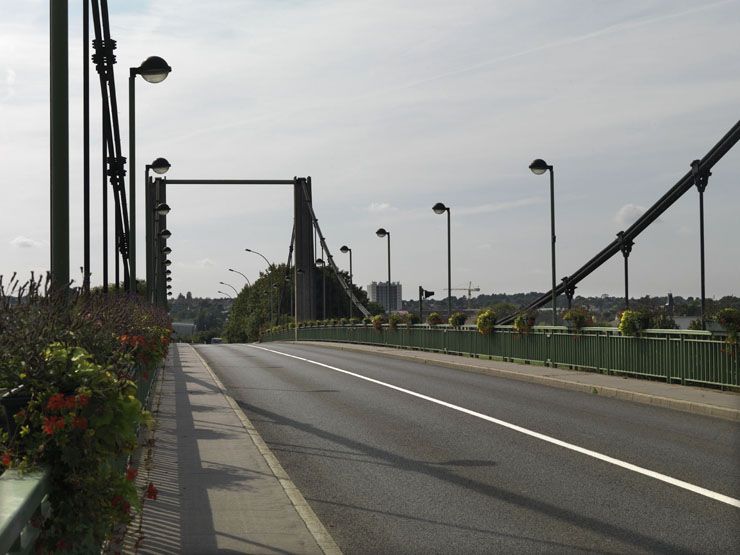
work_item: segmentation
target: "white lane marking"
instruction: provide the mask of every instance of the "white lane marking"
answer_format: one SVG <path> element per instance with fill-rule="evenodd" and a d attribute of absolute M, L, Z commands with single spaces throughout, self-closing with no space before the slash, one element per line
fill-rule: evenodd
<path fill-rule="evenodd" d="M 740 500 L 639 466 L 566 442 L 558 439 L 499 419 L 413 391 L 323 363 L 294 355 L 254 345 L 248 345 L 251 347 L 316 365 L 392 389 L 481 419 L 541 440 L 582 454 L 655 479 L 735 507 L 740 508 Z"/>

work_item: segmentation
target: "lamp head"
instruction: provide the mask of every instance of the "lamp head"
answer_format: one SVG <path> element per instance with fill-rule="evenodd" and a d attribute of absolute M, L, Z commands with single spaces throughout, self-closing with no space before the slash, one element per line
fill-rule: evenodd
<path fill-rule="evenodd" d="M 168 276 L 166 279 L 167 282 L 171 282 L 172 281 L 172 277 Z"/>
<path fill-rule="evenodd" d="M 317 266 L 322 266 L 322 268 L 325 264 L 324 260 L 320 258 L 317 258 L 315 263 L 316 263 Z"/>
<path fill-rule="evenodd" d="M 147 82 L 154 83 L 158 83 L 164 81 L 172 70 L 172 69 L 163 58 L 156 56 L 150 56 L 142 63 L 140 67 L 135 68 L 135 72 L 143 77 Z"/>
<path fill-rule="evenodd" d="M 376 232 L 376 235 L 381 238 L 386 237 L 390 233 L 383 228 L 379 228 Z"/>
<path fill-rule="evenodd" d="M 165 174 L 169 170 L 171 166 L 169 162 L 165 158 L 161 158 L 161 157 L 154 160 L 150 166 L 153 171 L 158 174 Z"/>
<path fill-rule="evenodd" d="M 160 232 L 159 236 L 164 239 L 168 239 L 171 237 L 171 233 L 169 230 L 165 229 Z"/>
<path fill-rule="evenodd" d="M 529 165 L 529 169 L 536 175 L 540 175 L 546 172 L 547 170 L 552 169 L 552 166 L 548 165 L 544 160 L 540 159 L 536 159 Z"/>
<path fill-rule="evenodd" d="M 166 266 L 170 266 L 172 263 L 172 261 L 170 260 L 165 260 L 165 262 L 164 262 Z"/>
<path fill-rule="evenodd" d="M 350 251 L 350 249 L 345 245 L 343 245 L 340 249 L 341 252 L 346 254 L 346 253 Z"/>
<path fill-rule="evenodd" d="M 172 271 L 169 269 L 167 269 L 165 273 L 167 274 L 165 275 L 171 275 Z"/>
<path fill-rule="evenodd" d="M 432 207 L 433 211 L 437 214 L 442 214 L 450 209 L 447 207 L 442 203 L 437 203 Z"/>
<path fill-rule="evenodd" d="M 171 254 L 172 250 L 169 246 L 166 246 L 166 247 L 162 249 L 162 253 L 166 255 L 167 255 Z"/>
<path fill-rule="evenodd" d="M 155 207 L 155 211 L 158 215 L 162 216 L 166 216 L 170 211 L 171 210 L 169 206 L 165 203 L 160 203 Z"/>

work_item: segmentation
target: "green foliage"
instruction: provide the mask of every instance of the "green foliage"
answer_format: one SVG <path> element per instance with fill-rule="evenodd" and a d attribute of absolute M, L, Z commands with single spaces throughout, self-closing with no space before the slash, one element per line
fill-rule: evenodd
<path fill-rule="evenodd" d="M 443 323 L 443 320 L 439 313 L 435 312 L 431 312 L 427 318 L 427 323 L 431 326 L 435 326 L 439 325 Z"/>
<path fill-rule="evenodd" d="M 740 310 L 735 308 L 726 308 L 719 311 L 716 316 L 717 321 L 725 330 L 728 334 L 727 339 L 728 343 L 737 343 L 738 334 L 740 331 Z"/>
<path fill-rule="evenodd" d="M 516 331 L 523 334 L 529 333 L 534 326 L 536 319 L 536 313 L 532 312 L 525 313 L 521 313 L 514 319 L 513 326 Z"/>
<path fill-rule="evenodd" d="M 257 340 L 261 333 L 275 325 L 285 325 L 293 319 L 290 313 L 293 291 L 292 286 L 294 277 L 292 268 L 288 269 L 284 263 L 269 268 L 253 281 L 251 287 L 244 287 L 234 300 L 224 328 L 224 335 L 229 342 L 248 342 Z M 323 325 L 338 325 L 340 317 L 346 316 L 348 312 L 347 296 L 330 267 L 324 270 L 318 268 L 312 274 L 314 278 L 314 287 L 315 314 L 323 314 L 323 280 L 325 275 L 326 285 L 326 319 Z M 364 304 L 367 300 L 366 293 L 353 285 L 353 293 Z M 303 327 L 308 322 L 301 322 L 298 326 Z"/>
<path fill-rule="evenodd" d="M 567 310 L 563 315 L 563 320 L 572 325 L 575 330 L 579 331 L 583 328 L 593 326 L 594 322 L 593 316 L 587 308 L 583 307 L 574 307 Z"/>
<path fill-rule="evenodd" d="M 364 317 L 362 320 L 362 324 L 365 325 L 365 326 L 373 324 L 372 317 Z"/>
<path fill-rule="evenodd" d="M 98 552 L 116 525 L 129 522 L 132 508 L 139 508 L 139 496 L 133 483 L 134 468 L 126 472 L 119 464 L 135 449 L 137 427 L 150 421 L 137 398 L 135 379 L 148 379 L 148 374 L 165 356 L 171 331 L 166 314 L 149 306 L 136 295 L 69 292 L 66 296 L 39 295 L 39 289 L 28 285 L 14 301 L 7 295 L 0 277 L 0 387 L 16 388 L 16 395 L 24 395 L 28 405 L 11 416 L 16 429 L 0 433 L 0 466 L 27 470 L 39 465 L 48 466 L 50 473 L 49 499 L 52 514 L 42 524 L 38 551 Z"/>
<path fill-rule="evenodd" d="M 629 310 L 623 310 L 618 327 L 619 331 L 625 336 L 636 336 L 643 330 L 648 328 L 645 325 L 645 319 L 642 312 L 627 309 Z"/>
<path fill-rule="evenodd" d="M 384 319 L 383 315 L 376 315 L 371 318 L 371 322 L 374 328 L 379 331 L 382 330 L 382 324 L 384 323 Z"/>
<path fill-rule="evenodd" d="M 422 321 L 421 320 L 418 314 L 414 312 L 410 312 L 406 314 L 406 318 L 405 319 L 407 324 L 412 325 L 418 324 Z"/>
<path fill-rule="evenodd" d="M 479 313 L 476 319 L 476 325 L 479 333 L 486 335 L 491 333 L 494 331 L 496 320 L 496 313 L 491 309 L 486 309 Z"/>
<path fill-rule="evenodd" d="M 464 325 L 467 319 L 465 314 L 461 312 L 455 312 L 448 318 L 448 325 L 455 327 L 459 327 Z"/>
<path fill-rule="evenodd" d="M 381 304 L 374 302 L 369 302 L 366 306 L 371 315 L 372 316 L 381 314 L 385 314 L 385 309 Z"/>
<path fill-rule="evenodd" d="M 393 330 L 397 329 L 398 324 L 406 322 L 404 318 L 401 314 L 397 313 L 391 313 L 388 318 L 389 328 Z"/>

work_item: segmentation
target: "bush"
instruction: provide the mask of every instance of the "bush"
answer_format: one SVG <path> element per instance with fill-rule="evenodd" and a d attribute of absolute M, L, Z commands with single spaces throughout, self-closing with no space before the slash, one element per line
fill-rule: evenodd
<path fill-rule="evenodd" d="M 716 318 L 717 322 L 723 327 L 728 334 L 727 339 L 728 343 L 737 343 L 737 338 L 740 331 L 740 310 L 733 308 L 724 308 L 717 313 Z"/>
<path fill-rule="evenodd" d="M 384 323 L 384 319 L 382 315 L 376 315 L 371 318 L 371 322 L 374 328 L 375 329 L 379 331 L 382 330 L 382 324 Z"/>
<path fill-rule="evenodd" d="M 566 310 L 563 316 L 563 320 L 571 325 L 576 331 L 580 331 L 582 328 L 592 326 L 594 325 L 594 318 L 590 311 L 584 307 L 573 307 L 573 308 Z"/>
<path fill-rule="evenodd" d="M 369 325 L 370 325 L 373 323 L 371 317 L 364 317 L 362 320 L 362 324 L 366 326 Z"/>
<path fill-rule="evenodd" d="M 527 312 L 518 314 L 513 323 L 513 326 L 516 331 L 523 334 L 529 333 L 534 326 L 536 319 L 536 313 L 531 312 Z"/>
<path fill-rule="evenodd" d="M 496 320 L 496 315 L 494 311 L 490 309 L 485 310 L 480 312 L 476 319 L 476 325 L 479 333 L 486 335 L 491 333 L 494 331 Z"/>
<path fill-rule="evenodd" d="M 625 336 L 637 336 L 644 330 L 650 328 L 650 317 L 646 312 L 626 309 L 622 312 L 618 329 Z"/>
<path fill-rule="evenodd" d="M 465 314 L 461 312 L 454 312 L 448 320 L 449 325 L 455 327 L 459 327 L 465 324 L 467 318 Z"/>
<path fill-rule="evenodd" d="M 433 313 L 430 313 L 427 319 L 427 323 L 431 326 L 436 326 L 442 324 L 443 320 L 439 313 L 435 312 L 431 312 Z"/>
<path fill-rule="evenodd" d="M 136 446 L 136 431 L 139 425 L 151 421 L 137 398 L 135 379 L 145 379 L 166 354 L 172 329 L 167 314 L 150 306 L 134 294 L 93 292 L 85 295 L 72 290 L 66 296 L 40 295 L 40 283 L 27 283 L 15 297 L 7 296 L 0 277 L 0 388 L 21 387 L 28 400 L 28 406 L 12 415 L 16 430 L 0 433 L 0 467 L 24 470 L 40 465 L 47 465 L 50 471 L 49 500 L 52 513 L 41 525 L 39 551 L 66 550 L 72 547 L 78 552 L 97 552 L 116 526 L 130 521 L 132 508 L 139 508 L 139 495 L 134 485 L 135 468 L 124 469 L 116 464 L 131 454 Z M 11 291 L 17 290 L 17 282 L 11 279 Z"/>
<path fill-rule="evenodd" d="M 389 329 L 396 330 L 399 323 L 404 323 L 405 319 L 401 314 L 395 313 L 391 313 L 388 318 Z"/>
<path fill-rule="evenodd" d="M 413 312 L 409 312 L 406 316 L 405 320 L 408 325 L 412 325 L 421 323 L 421 319 L 420 319 L 419 315 Z"/>

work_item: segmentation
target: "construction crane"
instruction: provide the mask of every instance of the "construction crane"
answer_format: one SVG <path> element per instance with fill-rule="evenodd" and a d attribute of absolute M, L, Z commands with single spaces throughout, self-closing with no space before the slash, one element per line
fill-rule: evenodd
<path fill-rule="evenodd" d="M 467 291 L 467 294 L 468 308 L 470 308 L 470 303 L 472 295 L 472 292 L 480 292 L 481 288 L 477 286 L 475 287 L 472 286 L 472 282 L 469 282 L 469 284 L 467 288 L 452 288 L 451 291 Z"/>

